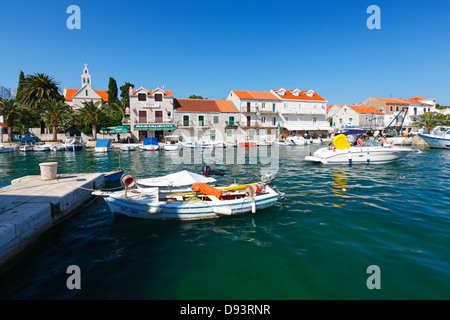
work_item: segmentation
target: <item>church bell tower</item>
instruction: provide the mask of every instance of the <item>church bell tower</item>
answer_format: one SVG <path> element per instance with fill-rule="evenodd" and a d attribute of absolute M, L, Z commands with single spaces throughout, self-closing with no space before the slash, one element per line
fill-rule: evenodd
<path fill-rule="evenodd" d="M 84 66 L 83 74 L 81 76 L 81 85 L 82 89 L 85 85 L 88 85 L 91 89 L 92 87 L 92 77 L 89 73 L 89 71 L 87 67 L 87 64 L 84 64 L 85 68 Z"/>

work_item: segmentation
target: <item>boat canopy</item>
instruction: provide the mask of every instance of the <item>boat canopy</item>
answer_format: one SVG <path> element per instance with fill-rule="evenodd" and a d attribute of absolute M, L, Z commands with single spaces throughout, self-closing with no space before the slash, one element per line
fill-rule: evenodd
<path fill-rule="evenodd" d="M 157 138 L 153 137 L 147 137 L 143 139 L 143 145 L 158 145 L 158 141 Z"/>
<path fill-rule="evenodd" d="M 164 176 L 152 178 L 140 179 L 136 182 L 141 185 L 157 187 L 173 187 L 190 186 L 196 183 L 211 183 L 216 182 L 216 179 L 209 177 L 205 177 L 205 176 L 190 172 L 185 170 L 178 172 Z"/>
<path fill-rule="evenodd" d="M 96 143 L 96 147 L 107 147 L 105 148 L 111 147 L 111 143 L 110 139 L 97 139 Z"/>

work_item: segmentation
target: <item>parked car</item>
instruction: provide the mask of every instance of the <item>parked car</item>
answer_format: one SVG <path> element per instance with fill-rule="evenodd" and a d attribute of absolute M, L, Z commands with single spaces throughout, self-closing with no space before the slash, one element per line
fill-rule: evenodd
<path fill-rule="evenodd" d="M 17 141 L 23 143 L 34 143 L 42 141 L 39 138 L 33 134 L 13 134 L 13 141 Z"/>

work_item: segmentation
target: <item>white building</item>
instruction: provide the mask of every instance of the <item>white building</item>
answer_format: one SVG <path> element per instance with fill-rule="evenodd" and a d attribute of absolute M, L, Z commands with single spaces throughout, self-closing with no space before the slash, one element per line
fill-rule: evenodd
<path fill-rule="evenodd" d="M 182 137 L 182 141 L 190 141 L 195 142 L 201 140 L 224 141 L 238 141 L 242 135 L 242 131 L 237 122 L 240 115 L 237 109 L 231 101 L 223 100 L 199 99 L 174 99 L 174 118 L 177 129 L 174 133 Z"/>
<path fill-rule="evenodd" d="M 237 125 L 242 129 L 242 136 L 238 138 L 241 140 L 265 140 L 272 141 L 276 139 L 278 134 L 278 128 L 281 122 L 281 118 L 278 113 L 282 103 L 280 98 L 275 94 L 271 92 L 253 91 L 248 91 L 232 90 L 226 99 L 231 101 L 235 106 L 239 113 Z"/>
<path fill-rule="evenodd" d="M 328 111 L 328 117 L 331 117 L 333 126 L 334 129 L 338 130 L 344 127 L 350 127 L 348 126 L 359 127 L 365 129 L 380 130 L 384 129 L 384 113 L 376 108 L 370 106 L 352 105 L 331 105 Z"/>
<path fill-rule="evenodd" d="M 68 89 L 64 88 L 63 94 L 65 98 L 65 103 L 71 106 L 75 110 L 83 107 L 83 102 L 87 102 L 92 100 L 94 102 L 101 101 L 105 104 L 108 100 L 108 92 L 105 90 L 92 90 L 92 77 L 90 74 L 86 63 L 81 76 L 81 89 Z"/>
<path fill-rule="evenodd" d="M 287 135 L 304 134 L 303 133 L 324 135 L 332 130 L 327 120 L 326 122 L 327 106 L 327 100 L 322 97 L 314 91 L 310 89 L 310 90 L 301 91 L 298 89 L 287 90 L 283 88 L 270 90 L 282 99 L 282 103 L 277 111 L 281 119 L 281 126 L 284 130 L 281 132 Z"/>
<path fill-rule="evenodd" d="M 142 87 L 135 89 L 130 87 L 129 91 L 130 111 L 129 120 L 131 133 L 131 137 L 135 140 L 142 141 L 144 137 L 155 137 L 162 141 L 166 135 L 170 135 L 176 128 L 174 121 L 174 97 L 172 91 L 159 88 L 153 89 L 146 89 Z"/>

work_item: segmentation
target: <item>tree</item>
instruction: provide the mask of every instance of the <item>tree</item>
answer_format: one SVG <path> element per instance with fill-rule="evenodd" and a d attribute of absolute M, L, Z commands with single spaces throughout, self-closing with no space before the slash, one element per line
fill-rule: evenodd
<path fill-rule="evenodd" d="M 128 105 L 129 103 L 129 87 L 134 88 L 134 84 L 128 83 L 130 82 L 125 82 L 125 84 L 124 85 L 120 87 L 121 92 L 120 97 L 121 95 L 123 101 L 124 99 Z"/>
<path fill-rule="evenodd" d="M 23 89 L 24 85 L 25 77 L 23 71 L 20 71 L 19 78 L 18 86 L 17 90 L 16 99 L 18 101 L 20 101 L 21 97 L 21 93 Z"/>
<path fill-rule="evenodd" d="M 95 141 L 97 138 L 97 124 L 100 118 L 103 113 L 102 101 L 98 101 L 94 103 L 92 99 L 91 101 L 83 102 L 83 107 L 77 110 L 80 117 L 79 122 L 86 124 L 91 125 L 93 138 Z"/>
<path fill-rule="evenodd" d="M 189 95 L 189 99 L 208 99 L 206 98 L 201 97 L 203 96 L 198 96 L 194 94 L 190 96 Z"/>
<path fill-rule="evenodd" d="M 108 90 L 108 104 L 112 103 L 117 102 L 118 98 L 118 91 L 117 84 L 114 78 L 110 77 L 109 79 Z"/>
<path fill-rule="evenodd" d="M 55 142 L 57 139 L 57 128 L 59 124 L 63 121 L 67 114 L 69 114 L 72 112 L 72 108 L 68 105 L 63 102 L 65 101 L 50 100 L 42 102 L 42 108 L 41 115 L 43 119 L 47 125 L 52 127 L 53 139 Z"/>
<path fill-rule="evenodd" d="M 413 124 L 414 126 L 425 127 L 427 128 L 428 132 L 430 132 L 432 128 L 436 126 L 438 123 L 438 118 L 436 113 L 432 112 L 427 112 L 419 116 L 419 119 L 415 122 Z"/>
<path fill-rule="evenodd" d="M 113 125 L 120 125 L 122 124 L 122 120 L 124 117 L 126 108 L 130 107 L 129 106 L 129 102 L 125 99 L 121 99 L 123 100 L 118 100 L 117 102 L 110 104 L 108 104 L 108 112 L 111 113 L 111 118 L 113 119 L 114 123 Z"/>
<path fill-rule="evenodd" d="M 8 141 L 13 141 L 13 127 L 15 123 L 16 118 L 20 115 L 20 111 L 21 107 L 17 101 L 13 99 L 5 99 L 7 100 L 2 100 L 0 103 L 0 115 L 2 115 L 6 126 L 7 126 L 8 134 Z"/>
<path fill-rule="evenodd" d="M 23 82 L 23 87 L 21 90 L 21 96 L 19 101 L 29 106 L 34 109 L 39 108 L 41 103 L 45 100 L 63 100 L 64 98 L 59 92 L 58 87 L 58 83 L 54 81 L 53 77 L 40 73 L 36 73 L 33 75 L 27 75 Z"/>

